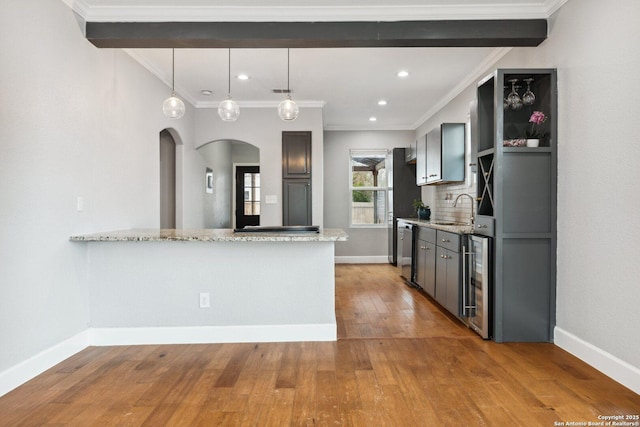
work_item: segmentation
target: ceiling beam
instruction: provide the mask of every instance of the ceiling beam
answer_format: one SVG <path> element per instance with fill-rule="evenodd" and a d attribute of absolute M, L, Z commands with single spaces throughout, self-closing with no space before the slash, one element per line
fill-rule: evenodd
<path fill-rule="evenodd" d="M 530 19 L 526 20 L 456 20 L 434 21 L 364 22 L 86 22 L 86 38 L 97 47 L 105 48 L 318 48 L 361 47 L 492 47 L 537 46 L 547 38 L 547 19 Z"/>

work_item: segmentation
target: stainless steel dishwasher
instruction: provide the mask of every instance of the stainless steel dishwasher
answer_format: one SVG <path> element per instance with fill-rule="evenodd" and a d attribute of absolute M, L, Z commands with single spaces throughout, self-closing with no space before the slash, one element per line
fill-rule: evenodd
<path fill-rule="evenodd" d="M 409 283 L 413 283 L 414 273 L 413 261 L 414 255 L 414 225 L 398 219 L 398 224 L 397 267 L 401 276 Z"/>

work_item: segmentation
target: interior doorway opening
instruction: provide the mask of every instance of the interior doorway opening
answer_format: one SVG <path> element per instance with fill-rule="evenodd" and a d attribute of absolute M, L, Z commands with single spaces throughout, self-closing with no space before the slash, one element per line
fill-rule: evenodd
<path fill-rule="evenodd" d="M 165 129 L 160 132 L 159 143 L 159 159 L 160 181 L 160 228 L 165 229 L 176 229 L 176 144 L 174 139 L 170 132 Z"/>
<path fill-rule="evenodd" d="M 260 200 L 261 196 L 260 181 L 260 170 L 259 166 L 236 166 L 235 179 L 235 197 L 236 201 L 235 208 L 235 228 L 242 228 L 249 226 L 256 226 L 260 225 L 260 211 L 261 207 Z"/>

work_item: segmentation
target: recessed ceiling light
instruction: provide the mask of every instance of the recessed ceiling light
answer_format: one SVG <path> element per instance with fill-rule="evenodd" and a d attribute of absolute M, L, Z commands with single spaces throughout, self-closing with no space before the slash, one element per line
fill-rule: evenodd
<path fill-rule="evenodd" d="M 369 121 L 372 122 L 376 122 L 377 120 L 377 118 L 373 116 L 369 118 Z"/>
<path fill-rule="evenodd" d="M 385 106 L 387 105 L 387 101 L 383 99 L 381 100 L 380 100 L 376 103 L 380 106 Z"/>
<path fill-rule="evenodd" d="M 250 79 L 250 76 L 246 74 L 243 73 L 236 76 L 237 79 L 240 80 L 245 81 Z"/>
<path fill-rule="evenodd" d="M 210 96 L 214 93 L 210 90 L 201 90 L 201 94 L 206 96 Z"/>
<path fill-rule="evenodd" d="M 397 76 L 401 78 L 405 78 L 409 76 L 409 72 L 405 70 L 400 70 L 402 71 L 397 72 Z"/>

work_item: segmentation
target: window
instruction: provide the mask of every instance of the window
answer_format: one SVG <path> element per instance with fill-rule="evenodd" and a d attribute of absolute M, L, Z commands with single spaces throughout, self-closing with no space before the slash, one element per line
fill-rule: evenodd
<path fill-rule="evenodd" d="M 350 150 L 350 222 L 351 226 L 379 227 L 386 226 L 387 198 L 387 177 L 386 158 L 389 150 Z"/>

